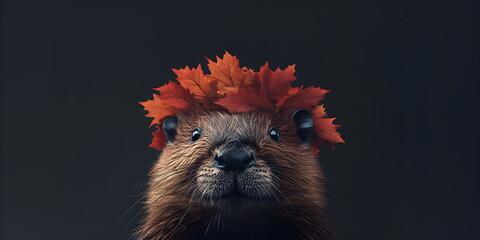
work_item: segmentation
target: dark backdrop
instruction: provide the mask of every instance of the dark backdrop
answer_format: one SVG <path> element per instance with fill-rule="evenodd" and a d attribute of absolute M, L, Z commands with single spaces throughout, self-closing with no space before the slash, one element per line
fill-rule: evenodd
<path fill-rule="evenodd" d="M 148 119 L 138 102 L 151 98 L 152 89 L 176 77 L 170 69 L 196 65 L 227 50 L 240 58 L 241 64 L 258 69 L 267 59 L 273 67 L 297 64 L 297 84 L 314 85 L 333 90 L 325 101 L 328 111 L 342 126 L 341 131 L 348 144 L 338 145 L 336 150 L 322 149 L 320 160 L 328 176 L 330 214 L 342 239 L 480 239 L 479 184 L 479 92 L 480 69 L 478 7 L 474 2 L 409 2 L 395 3 L 367 2 L 359 3 L 335 2 L 299 3 L 295 1 L 261 3 L 233 2 L 229 3 L 137 1 L 8 1 L 3 3 L 3 72 L 1 90 L 1 202 L 0 239 L 126 239 L 138 221 L 139 205 L 135 206 L 116 222 L 120 215 L 139 198 L 143 188 L 141 183 L 159 152 L 147 147 L 151 138 Z"/>

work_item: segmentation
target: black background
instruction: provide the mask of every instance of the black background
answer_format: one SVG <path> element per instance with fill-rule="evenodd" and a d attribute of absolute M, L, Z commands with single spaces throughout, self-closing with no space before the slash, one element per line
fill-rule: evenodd
<path fill-rule="evenodd" d="M 139 198 L 143 187 L 133 189 L 135 184 L 142 181 L 159 153 L 147 147 L 151 139 L 148 119 L 138 102 L 151 98 L 152 89 L 176 77 L 170 69 L 196 65 L 227 51 L 238 56 L 242 65 L 258 69 L 267 59 L 272 67 L 297 64 L 297 84 L 314 85 L 333 90 L 324 102 L 328 113 L 336 117 L 347 144 L 338 144 L 336 150 L 323 149 L 320 158 L 328 177 L 330 213 L 341 239 L 480 239 L 479 148 L 478 140 L 480 100 L 479 94 L 480 66 L 478 7 L 474 2 L 371 2 L 353 3 L 332 1 L 311 3 L 291 1 L 208 3 L 203 1 L 170 3 L 157 1 L 30 1 L 8 1 L 3 3 L 3 76 L 1 90 L 1 202 L 0 239 L 126 239 L 138 220 L 139 205 L 135 206 L 116 222 L 120 215 Z"/>

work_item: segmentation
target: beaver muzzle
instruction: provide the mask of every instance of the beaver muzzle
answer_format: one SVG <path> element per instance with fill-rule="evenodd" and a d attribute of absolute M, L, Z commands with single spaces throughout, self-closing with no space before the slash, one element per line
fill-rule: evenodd
<path fill-rule="evenodd" d="M 215 155 L 214 162 L 214 167 L 226 171 L 242 171 L 251 167 L 252 167 L 255 162 L 255 158 L 252 152 L 248 150 L 245 146 L 238 141 L 233 141 L 223 147 L 221 151 Z"/>

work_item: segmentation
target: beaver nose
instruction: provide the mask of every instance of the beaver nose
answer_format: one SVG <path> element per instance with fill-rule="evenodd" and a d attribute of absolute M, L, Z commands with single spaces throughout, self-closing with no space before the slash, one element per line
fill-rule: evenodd
<path fill-rule="evenodd" d="M 232 148 L 226 151 L 223 151 L 216 155 L 214 161 L 214 166 L 220 169 L 227 171 L 241 171 L 246 169 L 252 167 L 255 161 L 253 154 L 249 151 L 245 149 L 239 148 Z"/>

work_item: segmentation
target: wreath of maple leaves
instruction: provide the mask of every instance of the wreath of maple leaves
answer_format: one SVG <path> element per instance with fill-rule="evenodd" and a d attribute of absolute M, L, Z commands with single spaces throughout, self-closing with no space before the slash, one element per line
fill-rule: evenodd
<path fill-rule="evenodd" d="M 157 129 L 153 134 L 153 140 L 149 146 L 161 150 L 165 147 L 167 141 L 161 126 L 164 119 L 169 116 L 180 114 L 186 114 L 193 110 L 214 111 L 225 110 L 231 113 L 265 110 L 275 113 L 288 116 L 298 109 L 304 109 L 311 112 L 314 122 L 314 137 L 311 144 L 314 152 L 318 153 L 319 144 L 326 144 L 333 148 L 333 143 L 345 143 L 336 129 L 341 126 L 333 124 L 334 118 L 328 118 L 323 105 L 317 105 L 329 91 L 316 87 L 303 88 L 303 86 L 292 88 L 290 83 L 295 80 L 295 65 L 291 65 L 284 69 L 278 68 L 274 71 L 269 68 L 268 62 L 257 72 L 245 67 L 240 68 L 238 58 L 226 52 L 222 58 L 217 56 L 215 61 L 207 58 L 210 74 L 205 74 L 200 64 L 195 68 L 186 67 L 182 69 L 172 69 L 177 76 L 177 83 L 172 81 L 158 88 L 153 88 L 161 94 L 153 94 L 153 100 L 148 100 L 144 102 L 140 102 L 149 113 L 145 116 L 153 118 L 150 126 L 154 125 Z"/>

